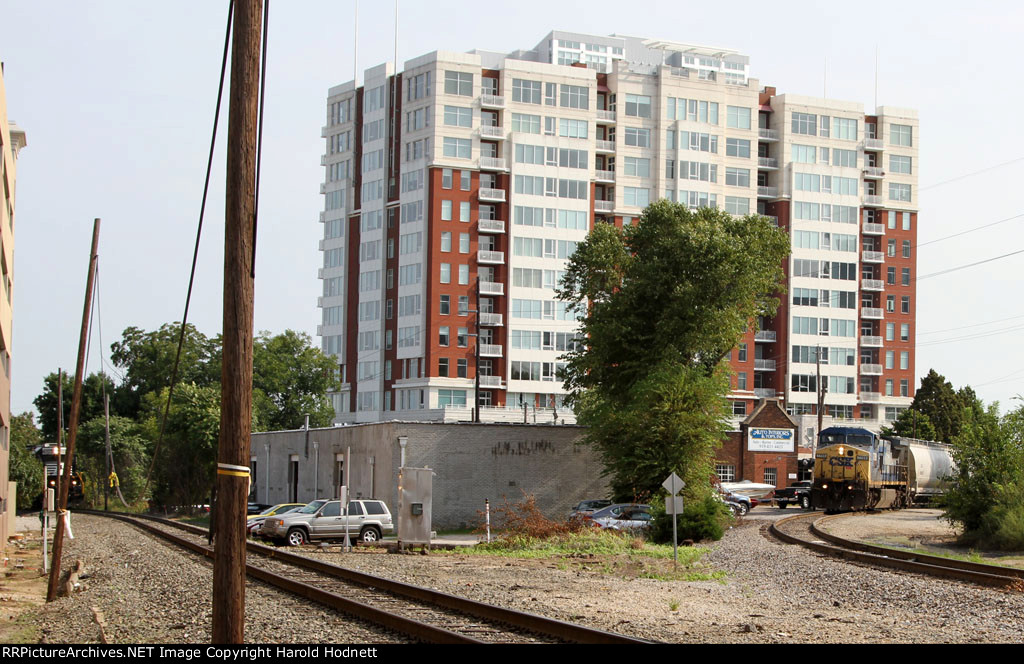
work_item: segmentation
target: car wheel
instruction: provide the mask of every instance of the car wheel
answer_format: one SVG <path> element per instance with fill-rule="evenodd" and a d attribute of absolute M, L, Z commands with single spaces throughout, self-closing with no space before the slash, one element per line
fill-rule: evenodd
<path fill-rule="evenodd" d="M 779 509 L 784 509 L 787 507 L 788 503 L 783 502 L 779 502 L 778 505 Z"/>
<path fill-rule="evenodd" d="M 801 499 L 801 507 L 806 510 L 809 510 L 811 507 L 810 500 L 809 496 L 804 495 Z"/>
<path fill-rule="evenodd" d="M 740 503 L 738 507 L 738 512 L 739 516 L 745 516 L 749 510 L 749 508 L 746 503 Z"/>
<path fill-rule="evenodd" d="M 729 503 L 728 506 L 733 516 L 737 516 L 737 508 L 735 504 Z"/>
<path fill-rule="evenodd" d="M 374 527 L 366 527 L 360 532 L 359 541 L 366 543 L 371 543 L 379 541 L 381 537 L 381 533 Z"/>
<path fill-rule="evenodd" d="M 308 539 L 304 531 L 300 529 L 296 528 L 289 531 L 287 537 L 287 543 L 292 546 L 299 546 L 307 543 Z"/>

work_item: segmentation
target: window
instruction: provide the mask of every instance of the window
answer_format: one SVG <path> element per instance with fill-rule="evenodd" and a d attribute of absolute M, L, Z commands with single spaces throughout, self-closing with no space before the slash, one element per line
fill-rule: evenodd
<path fill-rule="evenodd" d="M 449 377 L 449 358 L 438 358 L 438 377 Z M 440 345 L 447 346 L 447 341 L 446 341 Z"/>
<path fill-rule="evenodd" d="M 909 324 L 900 324 L 900 341 L 909 341 Z"/>
<path fill-rule="evenodd" d="M 651 97 L 642 95 L 626 94 L 625 113 L 628 116 L 646 118 L 651 118 Z"/>
<path fill-rule="evenodd" d="M 438 328 L 439 332 L 439 345 L 447 347 L 450 343 L 450 328 L 447 326 L 441 326 Z"/>
<path fill-rule="evenodd" d="M 738 362 L 747 362 L 747 344 L 743 343 L 740 343 L 738 349 Z"/>
<path fill-rule="evenodd" d="M 440 263 L 440 283 L 445 284 L 451 283 L 451 263 Z"/>
<path fill-rule="evenodd" d="M 816 135 L 817 127 L 817 115 L 794 112 L 792 115 L 792 132 L 797 134 L 812 135 Z"/>
<path fill-rule="evenodd" d="M 651 147 L 651 134 L 650 129 L 646 129 L 626 127 L 624 132 L 625 138 L 625 145 L 629 146 L 644 147 Z"/>
<path fill-rule="evenodd" d="M 900 351 L 900 370 L 909 370 L 909 351 Z"/>
<path fill-rule="evenodd" d="M 445 71 L 445 93 L 454 95 L 465 96 L 473 96 L 473 74 L 463 72 Z"/>
<path fill-rule="evenodd" d="M 624 170 L 626 175 L 645 177 L 650 177 L 650 159 L 646 158 L 626 157 L 624 159 L 625 168 Z"/>
<path fill-rule="evenodd" d="M 889 182 L 889 196 L 890 200 L 911 202 L 911 184 L 902 184 Z"/>
<path fill-rule="evenodd" d="M 904 258 L 911 258 L 911 242 L 908 240 L 904 240 L 902 244 L 902 254 Z"/>
<path fill-rule="evenodd" d="M 457 377 L 462 378 L 466 378 L 468 374 L 468 359 L 457 359 Z"/>
<path fill-rule="evenodd" d="M 910 296 L 901 296 L 901 313 L 908 314 L 910 313 Z"/>
<path fill-rule="evenodd" d="M 540 115 L 535 115 L 512 113 L 512 131 L 517 132 L 539 134 L 541 133 L 540 126 Z"/>
<path fill-rule="evenodd" d="M 750 185 L 750 169 L 726 168 L 726 184 L 734 186 L 749 187 Z"/>
<path fill-rule="evenodd" d="M 444 137 L 443 142 L 443 155 L 446 157 L 451 157 L 465 159 L 471 158 L 472 140 L 449 137 Z"/>
<path fill-rule="evenodd" d="M 650 202 L 650 190 L 645 188 L 624 187 L 624 202 L 626 206 L 646 207 Z"/>
<path fill-rule="evenodd" d="M 460 204 L 459 222 L 469 222 L 470 220 L 471 212 L 470 201 L 461 201 Z"/>
<path fill-rule="evenodd" d="M 906 156 L 890 155 L 890 172 L 895 173 L 908 174 L 912 174 L 912 157 Z"/>
<path fill-rule="evenodd" d="M 794 144 L 792 146 L 791 155 L 792 161 L 799 163 L 816 163 L 817 149 L 813 146 L 800 145 Z"/>
<path fill-rule="evenodd" d="M 449 200 L 441 200 L 441 219 L 447 221 L 452 221 L 452 207 L 453 201 Z"/>
<path fill-rule="evenodd" d="M 735 465 L 729 464 L 716 464 L 715 471 L 720 481 L 725 482 L 730 482 L 735 481 Z"/>
<path fill-rule="evenodd" d="M 460 233 L 459 238 L 459 253 L 468 254 L 470 250 L 470 233 Z"/>
<path fill-rule="evenodd" d="M 910 276 L 910 268 L 902 268 L 901 281 L 902 285 L 909 286 L 911 281 Z"/>
<path fill-rule="evenodd" d="M 743 129 L 751 129 L 751 109 L 747 107 L 743 107 L 727 106 L 727 127 Z"/>
<path fill-rule="evenodd" d="M 563 118 L 559 120 L 559 136 L 574 138 L 582 138 L 584 139 L 588 137 L 588 122 L 585 120 L 575 120 Z"/>
<path fill-rule="evenodd" d="M 450 315 L 450 295 L 440 295 L 440 306 L 439 310 L 441 315 Z"/>
<path fill-rule="evenodd" d="M 472 127 L 472 109 L 467 107 L 447 106 L 444 107 L 444 124 L 449 126 Z"/>
<path fill-rule="evenodd" d="M 750 141 L 746 139 L 727 138 L 726 143 L 726 152 L 727 156 L 731 156 L 743 158 L 750 158 Z"/>
<path fill-rule="evenodd" d="M 728 213 L 736 215 L 746 215 L 750 213 L 749 198 L 726 196 L 725 199 L 725 209 Z"/>
<path fill-rule="evenodd" d="M 731 401 L 733 416 L 738 417 L 744 417 L 746 414 L 746 402 L 740 401 Z"/>
<path fill-rule="evenodd" d="M 848 119 L 836 117 L 833 120 L 833 138 L 849 140 L 857 140 L 858 134 L 858 121 L 855 119 Z"/>
<path fill-rule="evenodd" d="M 469 281 L 469 265 L 465 264 L 460 264 L 458 267 L 458 283 L 462 285 L 468 285 Z"/>
<path fill-rule="evenodd" d="M 457 331 L 457 346 L 463 348 L 468 347 L 468 328 L 464 327 L 459 327 Z"/>
<path fill-rule="evenodd" d="M 886 323 L 886 327 L 885 340 L 890 341 L 895 340 L 895 323 Z"/>
<path fill-rule="evenodd" d="M 837 166 L 855 168 L 857 167 L 857 150 L 850 150 L 832 149 L 833 161 L 833 165 Z"/>
<path fill-rule="evenodd" d="M 907 146 L 912 146 L 912 126 L 894 124 L 890 124 L 890 145 Z"/>
<path fill-rule="evenodd" d="M 582 109 L 588 109 L 589 89 L 584 86 L 575 86 L 562 84 L 560 88 L 560 98 L 559 105 L 563 107 Z"/>
<path fill-rule="evenodd" d="M 452 189 L 453 185 L 453 172 L 451 168 L 446 168 L 442 170 L 442 189 Z"/>
<path fill-rule="evenodd" d="M 747 372 L 737 372 L 737 390 L 747 390 Z"/>
<path fill-rule="evenodd" d="M 513 78 L 513 101 L 539 105 L 542 103 L 541 90 L 541 82 L 530 80 Z"/>

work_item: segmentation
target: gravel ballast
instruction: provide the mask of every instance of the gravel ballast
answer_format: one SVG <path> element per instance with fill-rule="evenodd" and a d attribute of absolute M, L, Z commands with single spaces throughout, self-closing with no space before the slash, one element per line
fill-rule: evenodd
<path fill-rule="evenodd" d="M 711 547 L 701 564 L 727 573 L 723 580 L 687 582 L 623 577 L 621 560 L 591 559 L 528 560 L 463 554 L 399 555 L 310 551 L 308 555 L 373 574 L 513 608 L 656 641 L 711 643 L 950 643 L 1024 641 L 1024 594 L 865 567 L 823 557 L 796 546 L 780 544 L 765 533 L 766 522 L 748 519 Z M 101 610 L 110 642 L 202 643 L 210 638 L 212 566 L 192 555 L 183 556 L 128 525 L 78 514 L 64 561 L 83 560 L 90 575 L 82 592 L 44 608 L 44 642 L 98 642 L 99 632 L 92 609 Z M 246 602 L 247 642 L 393 642 L 396 637 L 250 582 Z"/>

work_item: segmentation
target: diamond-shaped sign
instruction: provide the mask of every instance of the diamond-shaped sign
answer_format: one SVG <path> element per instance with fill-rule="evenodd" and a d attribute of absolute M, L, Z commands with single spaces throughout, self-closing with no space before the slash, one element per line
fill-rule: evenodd
<path fill-rule="evenodd" d="M 673 472 L 663 483 L 662 486 L 669 492 L 670 496 L 674 496 L 685 487 L 685 482 Z"/>

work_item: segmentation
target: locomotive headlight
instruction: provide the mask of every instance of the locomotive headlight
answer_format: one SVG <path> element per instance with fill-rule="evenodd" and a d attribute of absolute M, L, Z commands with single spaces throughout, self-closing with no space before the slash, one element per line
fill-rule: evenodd
<path fill-rule="evenodd" d="M 852 485 L 848 485 L 847 490 L 852 490 Z"/>
<path fill-rule="evenodd" d="M 841 445 L 838 449 L 838 452 L 840 456 L 844 455 L 844 450 L 846 449 L 842 446 Z"/>
<path fill-rule="evenodd" d="M 822 489 L 826 489 L 828 488 L 828 484 L 823 484 L 822 487 Z"/>

